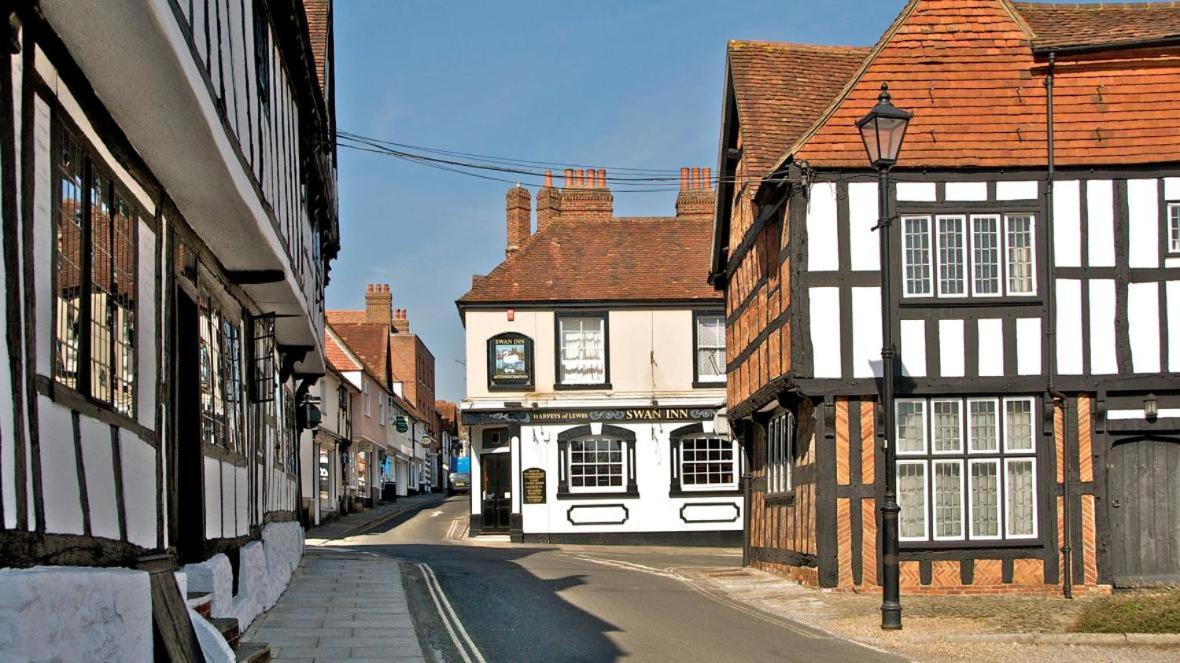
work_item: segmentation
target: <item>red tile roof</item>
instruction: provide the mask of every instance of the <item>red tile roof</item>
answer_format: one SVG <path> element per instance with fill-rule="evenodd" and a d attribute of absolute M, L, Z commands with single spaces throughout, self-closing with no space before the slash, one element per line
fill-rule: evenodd
<path fill-rule="evenodd" d="M 1123 44 L 1180 37 L 1180 3 L 1174 2 L 1073 4 L 1054 4 L 1022 2 L 1013 4 L 1034 35 L 1032 40 L 1034 47 L 1040 49 Z"/>
<path fill-rule="evenodd" d="M 322 92 L 325 84 L 325 70 L 328 44 L 331 7 L 331 0 L 303 0 L 304 11 L 307 19 L 313 55 L 315 59 L 315 66 L 317 79 Z"/>
<path fill-rule="evenodd" d="M 333 336 L 326 331 L 324 335 L 324 343 L 325 353 L 329 366 L 339 372 L 359 371 L 363 368 L 360 364 L 353 360 L 343 346 L 339 344 Z"/>
<path fill-rule="evenodd" d="M 695 300 L 717 302 L 722 296 L 706 282 L 711 236 L 711 221 L 668 217 L 614 217 L 609 220 L 593 220 L 563 215 L 560 219 L 532 236 L 521 250 L 504 261 L 458 300 L 459 305 L 483 303 L 569 302 L 640 300 L 686 301 Z"/>
<path fill-rule="evenodd" d="M 331 328 L 370 373 L 384 385 L 388 377 L 388 327 L 377 323 L 347 324 L 337 324 L 328 319 Z"/>
<path fill-rule="evenodd" d="M 866 156 L 854 122 L 874 105 L 881 83 L 889 81 L 894 103 L 914 113 L 902 153 L 902 168 L 1035 167 L 1046 164 L 1045 61 L 1036 59 L 1031 48 L 1035 36 L 1008 0 L 911 0 L 852 80 L 814 127 L 788 150 L 788 155 L 817 167 L 867 168 Z M 1173 161 L 1180 150 L 1180 108 L 1173 101 L 1180 84 L 1180 59 L 1174 49 L 1168 52 L 1117 52 L 1059 60 L 1055 90 L 1056 158 L 1058 165 L 1129 165 Z M 1102 5 L 1098 13 L 1113 6 Z"/>
<path fill-rule="evenodd" d="M 866 47 L 823 46 L 759 41 L 729 41 L 728 59 L 742 140 L 743 157 L 748 173 L 759 176 L 766 175 L 786 149 L 815 122 L 849 80 L 870 50 Z"/>

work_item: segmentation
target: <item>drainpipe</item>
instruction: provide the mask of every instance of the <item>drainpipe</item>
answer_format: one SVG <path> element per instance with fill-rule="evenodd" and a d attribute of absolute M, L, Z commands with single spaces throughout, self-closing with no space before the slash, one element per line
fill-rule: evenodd
<path fill-rule="evenodd" d="M 1061 412 L 1063 424 L 1062 437 L 1063 490 L 1062 527 L 1063 539 L 1061 543 L 1063 584 L 1062 589 L 1065 598 L 1072 598 L 1072 551 L 1070 543 L 1072 539 L 1071 516 L 1070 470 L 1068 461 L 1071 449 L 1068 422 L 1069 409 L 1067 397 L 1056 389 L 1055 378 L 1057 370 L 1056 353 L 1056 313 L 1055 288 L 1056 284 L 1054 230 L 1055 139 L 1054 132 L 1054 73 L 1057 51 L 1050 51 L 1048 55 L 1048 68 L 1045 81 L 1047 127 L 1046 236 L 1048 263 L 1047 323 L 1046 330 L 1049 359 L 1047 381 L 1047 392 L 1053 402 L 1053 408 Z"/>

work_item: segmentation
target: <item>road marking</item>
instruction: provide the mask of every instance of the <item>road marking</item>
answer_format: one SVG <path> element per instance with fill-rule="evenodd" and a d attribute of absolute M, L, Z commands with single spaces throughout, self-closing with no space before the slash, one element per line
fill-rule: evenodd
<path fill-rule="evenodd" d="M 435 510 L 437 511 L 432 512 L 430 517 L 433 518 L 437 517 L 443 514 L 441 510 Z"/>
<path fill-rule="evenodd" d="M 432 568 L 424 563 L 417 563 L 439 614 L 456 648 L 459 652 L 465 663 L 487 663 L 458 617 L 442 589 Z M 464 649 L 464 642 L 468 649 Z"/>
<path fill-rule="evenodd" d="M 578 559 L 606 566 L 644 573 L 679 580 L 685 580 L 681 576 L 654 568 L 634 563 L 610 559 L 597 558 L 586 555 L 573 555 Z"/>

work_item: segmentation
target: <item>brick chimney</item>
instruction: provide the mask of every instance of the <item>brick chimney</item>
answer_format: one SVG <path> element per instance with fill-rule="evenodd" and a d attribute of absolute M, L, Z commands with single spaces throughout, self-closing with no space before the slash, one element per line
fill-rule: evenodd
<path fill-rule="evenodd" d="M 714 214 L 716 192 L 713 186 L 710 168 L 686 168 L 680 168 L 680 190 L 676 203 L 676 215 L 678 219 L 695 220 L 711 220 Z"/>
<path fill-rule="evenodd" d="M 506 255 L 510 256 L 524 246 L 531 233 L 531 198 L 528 190 L 518 184 L 509 190 L 506 197 L 507 238 Z"/>
<path fill-rule="evenodd" d="M 367 322 L 374 323 L 391 324 L 392 317 L 392 297 L 388 284 L 368 284 L 365 299 L 366 313 L 365 318 Z"/>
<path fill-rule="evenodd" d="M 544 186 L 538 190 L 536 199 L 537 207 L 537 232 L 540 233 L 560 218 L 561 210 L 561 192 L 553 186 L 551 171 L 546 170 Z"/>
<path fill-rule="evenodd" d="M 410 326 L 406 309 L 398 309 L 393 313 L 392 326 L 396 334 L 397 333 L 409 333 L 410 330 Z"/>
<path fill-rule="evenodd" d="M 609 220 L 613 215 L 613 197 L 606 183 L 607 174 L 605 169 L 574 170 L 566 169 L 564 186 L 560 196 L 560 215 L 589 220 Z"/>

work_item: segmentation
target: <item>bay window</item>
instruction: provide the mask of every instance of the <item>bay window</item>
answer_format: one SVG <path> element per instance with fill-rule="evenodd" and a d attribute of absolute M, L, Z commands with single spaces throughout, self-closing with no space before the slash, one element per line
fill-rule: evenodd
<path fill-rule="evenodd" d="M 712 314 L 696 313 L 694 317 L 695 375 L 697 383 L 724 383 L 726 379 L 725 337 L 725 317 L 720 314 Z"/>
<path fill-rule="evenodd" d="M 985 214 L 908 215 L 902 217 L 902 272 L 905 297 L 963 298 L 968 297 L 1032 296 L 1036 294 L 1035 217 L 1026 213 L 1000 214 Z"/>
<path fill-rule="evenodd" d="M 136 384 L 137 299 L 136 278 L 139 211 L 128 194 L 69 127 L 55 116 L 53 162 L 55 221 L 55 243 L 53 257 L 54 294 L 53 349 L 53 379 L 126 416 L 134 416 Z"/>
<path fill-rule="evenodd" d="M 557 386 L 585 386 L 589 387 L 608 386 L 609 374 L 607 363 L 607 315 L 603 314 L 558 315 L 556 323 L 558 343 Z"/>
<path fill-rule="evenodd" d="M 897 476 L 900 539 L 906 542 L 1012 540 L 1037 538 L 1037 504 L 1035 399 L 1031 397 L 955 397 L 951 398 L 900 399 L 896 402 Z"/>

